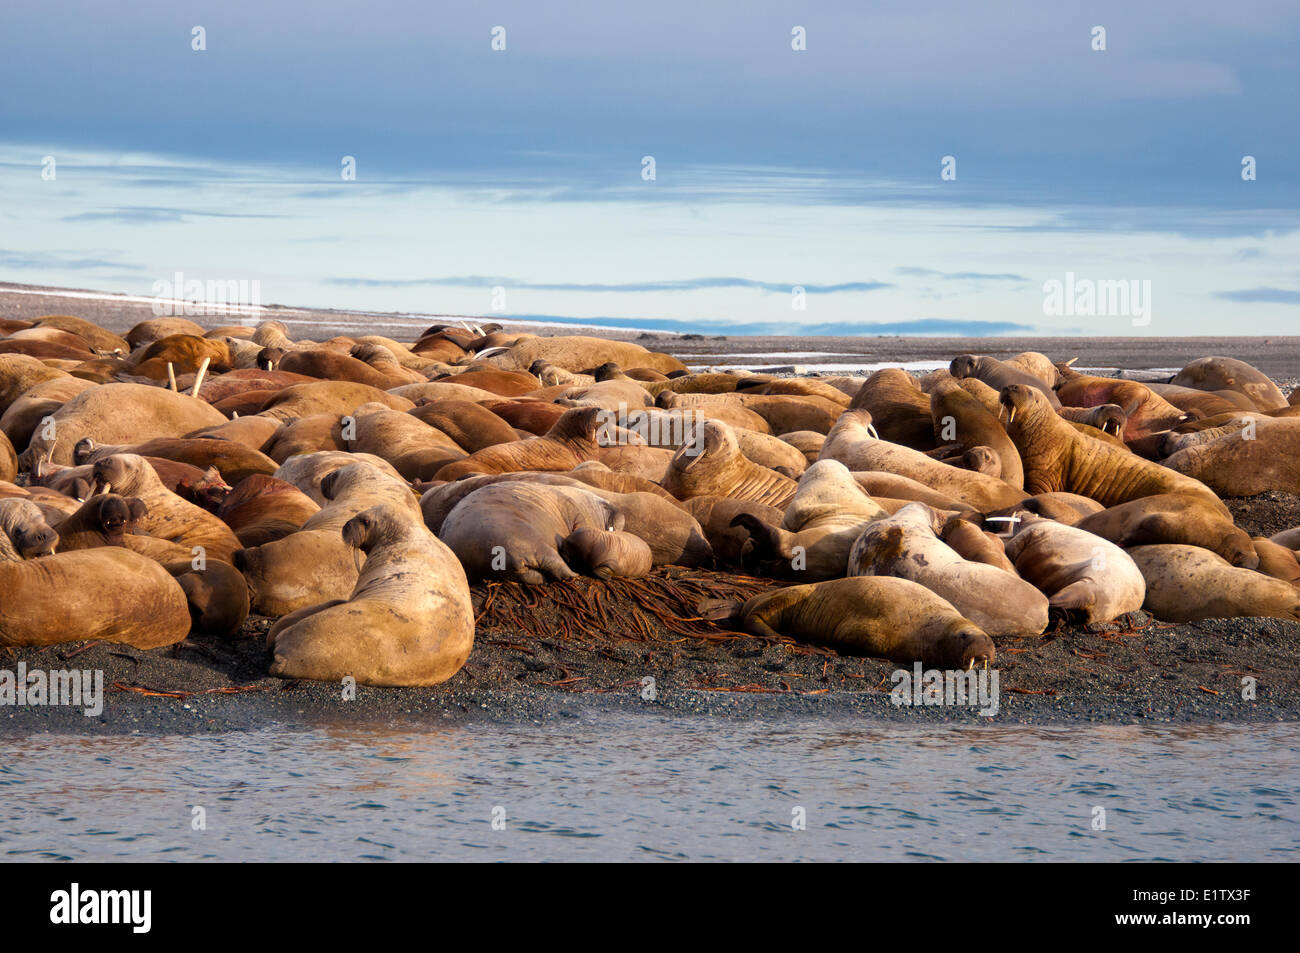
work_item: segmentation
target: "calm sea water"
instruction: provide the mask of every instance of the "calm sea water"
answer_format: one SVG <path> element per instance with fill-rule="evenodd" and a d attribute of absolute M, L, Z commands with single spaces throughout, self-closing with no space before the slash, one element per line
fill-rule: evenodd
<path fill-rule="evenodd" d="M 46 736 L 6 742 L 0 776 L 0 858 L 7 860 L 795 860 L 1297 860 L 1300 852 L 1300 725 L 1252 726 L 1026 728 L 1017 726 L 941 727 L 866 726 L 849 721 L 718 721 L 599 712 L 543 725 L 476 722 L 444 727 L 269 729 L 209 736 L 87 738 Z M 1104 810 L 1105 830 L 1093 828 L 1097 808 Z M 206 829 L 195 830 L 196 807 L 202 808 Z M 801 808 L 806 828 L 794 829 Z"/>

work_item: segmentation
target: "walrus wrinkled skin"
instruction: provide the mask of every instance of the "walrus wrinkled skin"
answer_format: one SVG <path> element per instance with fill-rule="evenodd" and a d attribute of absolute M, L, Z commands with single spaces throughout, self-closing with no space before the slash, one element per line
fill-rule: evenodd
<path fill-rule="evenodd" d="M 624 519 L 614 506 L 586 489 L 521 482 L 490 483 L 464 497 L 444 519 L 438 534 L 460 560 L 471 580 L 516 581 L 531 585 L 578 575 L 563 559 L 558 549 L 565 538 L 581 528 L 612 531 L 622 531 Z"/>
<path fill-rule="evenodd" d="M 1078 433 L 1050 407 L 1039 389 L 1011 384 L 1000 392 L 1000 401 L 1008 413 L 1007 431 L 1019 450 L 1025 473 L 1025 491 L 1032 495 L 1062 491 L 1083 495 L 1107 507 L 1142 497 L 1166 493 L 1178 493 L 1205 497 L 1227 514 L 1226 508 L 1210 488 L 1198 481 L 1141 458 L 1129 452 Z"/>
<path fill-rule="evenodd" d="M 1191 361 L 1169 382 L 1174 386 L 1183 386 L 1206 391 L 1230 390 L 1245 394 L 1263 412 L 1287 406 L 1287 399 L 1268 377 L 1248 363 L 1233 358 L 1212 356 Z"/>
<path fill-rule="evenodd" d="M 1048 600 L 1031 583 L 990 564 L 966 560 L 937 536 L 935 523 L 941 523 L 932 509 L 922 503 L 911 503 L 893 515 L 867 525 L 853 545 L 846 564 L 848 576 L 893 576 L 917 582 L 944 599 L 989 635 L 1040 636 L 1048 624 Z"/>
<path fill-rule="evenodd" d="M 1258 572 L 1234 567 L 1216 554 L 1198 546 L 1168 544 L 1136 547 L 1128 551 L 1146 579 L 1146 598 L 1143 607 L 1158 619 L 1170 622 L 1192 622 L 1204 619 L 1244 616 L 1266 616 L 1300 621 L 1300 589 L 1283 581 Z"/>
<path fill-rule="evenodd" d="M 748 529 L 753 539 L 752 550 L 764 574 L 813 582 L 845 576 L 850 551 L 867 523 L 887 516 L 885 510 L 863 490 L 844 465 L 830 459 L 814 463 L 804 474 L 779 526 L 766 524 L 750 513 L 739 512 L 732 520 L 733 525 Z"/>
<path fill-rule="evenodd" d="M 792 638 L 798 641 L 824 645 L 846 653 L 881 657 L 900 663 L 919 661 L 926 665 L 947 669 L 967 669 L 981 662 L 991 662 L 997 654 L 992 640 L 973 622 L 961 616 L 951 604 L 919 584 L 895 577 L 856 577 L 788 587 L 752 597 L 732 613 L 743 630 L 769 638 Z"/>
<path fill-rule="evenodd" d="M 192 622 L 183 588 L 157 562 L 125 549 L 105 548 L 13 559 L 3 556 L 32 550 L 34 540 L 42 541 L 35 547 L 47 553 L 54 545 L 47 539 L 54 535 L 29 500 L 0 499 L 0 593 L 0 646 L 40 646 L 79 641 L 97 640 L 125 644 L 144 649 L 174 644 L 186 638 Z"/>
<path fill-rule="evenodd" d="M 365 563 L 350 597 L 298 611 L 278 621 L 268 634 L 268 647 L 273 657 L 270 673 L 277 677 L 339 682 L 348 676 L 363 684 L 378 686 L 431 686 L 448 680 L 463 666 L 471 650 L 474 634 L 474 614 L 466 575 L 452 553 L 407 509 L 383 505 L 367 508 L 344 523 L 341 533 L 345 544 L 366 554 Z"/>
<path fill-rule="evenodd" d="M 644 576 L 653 568 L 653 555 L 648 545 L 638 537 L 626 532 L 615 532 L 584 527 L 576 530 L 564 539 L 559 548 L 560 557 L 571 567 L 582 574 L 603 578 Z"/>
<path fill-rule="evenodd" d="M 1185 544 L 1201 546 L 1218 554 L 1234 566 L 1255 570 L 1260 560 L 1249 535 L 1238 527 L 1217 508 L 1201 498 L 1174 494 L 1158 494 L 1117 505 L 1085 518 L 1075 524 L 1078 528 L 1102 537 L 1124 548 L 1158 544 Z"/>
<path fill-rule="evenodd" d="M 727 425 L 717 420 L 706 420 L 696 425 L 690 439 L 672 455 L 668 470 L 662 482 L 663 487 L 680 501 L 697 496 L 719 496 L 765 503 L 783 509 L 793 497 L 798 485 L 794 480 L 754 463 L 741 453 L 734 431 Z"/>
<path fill-rule="evenodd" d="M 873 435 L 872 419 L 868 411 L 845 411 L 827 438 L 818 459 L 837 459 L 853 471 L 883 471 L 915 480 L 930 488 L 982 511 L 1015 504 L 1025 497 L 1025 493 L 1000 479 L 943 464 L 918 451 L 879 439 Z"/>
<path fill-rule="evenodd" d="M 1142 608 L 1146 590 L 1142 574 L 1125 550 L 1094 534 L 1047 519 L 1025 514 L 1005 544 L 1006 552 L 1020 575 L 1048 596 L 1050 607 L 1078 615 L 1088 624 L 1108 622 L 1123 614 Z"/>
<path fill-rule="evenodd" d="M 1083 375 L 1064 365 L 1058 365 L 1063 381 L 1057 392 L 1062 405 L 1080 408 L 1092 408 L 1104 405 L 1114 405 L 1120 408 L 1125 418 L 1122 435 L 1125 441 L 1133 441 L 1157 432 L 1168 430 L 1187 420 L 1189 416 L 1140 382 Z"/>

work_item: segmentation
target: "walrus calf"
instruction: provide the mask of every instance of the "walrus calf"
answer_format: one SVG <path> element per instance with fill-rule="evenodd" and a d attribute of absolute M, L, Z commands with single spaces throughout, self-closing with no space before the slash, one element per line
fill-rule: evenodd
<path fill-rule="evenodd" d="M 1198 546 L 1168 544 L 1135 547 L 1128 552 L 1146 580 L 1146 595 L 1143 607 L 1158 619 L 1171 622 L 1192 622 L 1204 619 L 1246 616 L 1261 616 L 1300 620 L 1300 589 L 1282 580 L 1251 570 L 1235 568 L 1218 555 Z"/>
<path fill-rule="evenodd" d="M 274 657 L 270 673 L 276 677 L 338 682 L 349 676 L 362 684 L 380 686 L 430 686 L 446 681 L 462 667 L 471 650 L 474 632 L 474 614 L 466 575 L 453 554 L 407 509 L 381 505 L 364 510 L 343 524 L 342 535 L 347 545 L 367 554 L 364 566 L 349 598 L 297 611 L 276 622 L 268 634 L 268 647 Z"/>
<path fill-rule="evenodd" d="M 746 631 L 769 638 L 784 637 L 827 646 L 847 653 L 882 657 L 900 663 L 919 661 L 926 665 L 947 669 L 966 669 L 995 658 L 996 650 L 988 635 L 939 596 L 917 583 L 894 577 L 855 577 L 789 587 L 758 595 L 739 605 L 729 604 L 706 612 L 709 618 L 728 618 Z"/>

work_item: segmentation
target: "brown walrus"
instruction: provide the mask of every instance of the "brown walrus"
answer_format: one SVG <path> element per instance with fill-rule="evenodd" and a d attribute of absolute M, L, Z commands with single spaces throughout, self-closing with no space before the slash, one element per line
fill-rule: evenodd
<path fill-rule="evenodd" d="M 1087 496 L 1106 507 L 1142 497 L 1165 493 L 1179 493 L 1203 496 L 1227 512 L 1212 490 L 1203 483 L 1136 456 L 1129 452 L 1078 433 L 1050 407 L 1039 389 L 1016 384 L 1003 388 L 999 397 L 1008 414 L 1007 431 L 1018 448 L 1025 471 L 1025 490 L 1030 494 L 1064 491 Z"/>
<path fill-rule="evenodd" d="M 981 511 L 1012 505 L 1023 499 L 1026 493 L 997 478 L 947 465 L 932 459 L 919 451 L 880 439 L 875 436 L 872 418 L 867 411 L 845 411 L 833 428 L 821 450 L 820 459 L 835 459 L 843 463 L 852 471 L 883 471 L 915 480 L 932 489 Z"/>
<path fill-rule="evenodd" d="M 1300 419 L 1257 419 L 1239 420 L 1220 428 L 1182 436 L 1171 435 L 1164 443 L 1167 449 L 1179 448 L 1161 462 L 1171 470 L 1198 480 L 1223 496 L 1248 496 L 1273 490 L 1295 493 L 1300 492 Z"/>
<path fill-rule="evenodd" d="M 346 544 L 367 555 L 351 596 L 297 611 L 279 620 L 268 633 L 268 648 L 274 656 L 270 671 L 273 676 L 338 682 L 350 676 L 360 683 L 379 686 L 428 686 L 444 682 L 462 667 L 473 645 L 474 614 L 466 575 L 450 550 L 428 531 L 407 509 L 381 505 L 363 510 L 345 523 L 341 534 Z"/>
<path fill-rule="evenodd" d="M 566 471 L 596 457 L 600 448 L 597 442 L 597 433 L 606 412 L 598 408 L 586 407 L 566 410 L 543 437 L 489 446 L 443 467 L 437 472 L 435 479 L 452 481 L 468 474 L 500 473 L 527 470 L 552 471 Z"/>
<path fill-rule="evenodd" d="M 861 576 L 788 587 L 756 596 L 741 604 L 728 604 L 707 610 L 707 617 L 731 621 L 751 633 L 770 638 L 792 638 L 802 642 L 825 645 L 842 652 L 886 658 L 899 663 L 918 662 L 946 669 L 966 669 L 994 659 L 997 653 L 990 637 L 942 598 L 917 583 L 894 577 L 865 577 Z"/>
<path fill-rule="evenodd" d="M 1156 494 L 1116 505 L 1089 516 L 1074 524 L 1078 528 L 1095 534 L 1125 548 L 1153 544 L 1187 544 L 1201 546 L 1218 554 L 1232 565 L 1247 569 L 1255 569 L 1260 561 L 1250 536 L 1215 506 L 1202 497 L 1177 494 Z"/>
<path fill-rule="evenodd" d="M 779 525 L 768 524 L 748 512 L 738 513 L 732 520 L 733 525 L 747 528 L 753 539 L 752 551 L 764 574 L 813 582 L 845 576 L 850 551 L 866 525 L 887 515 L 884 509 L 863 490 L 843 464 L 830 460 L 820 460 L 804 473 Z"/>
<path fill-rule="evenodd" d="M 1049 519 L 1025 514 L 1012 530 L 1011 538 L 1005 542 L 1006 552 L 1020 575 L 1048 596 L 1051 607 L 1080 615 L 1087 624 L 1106 622 L 1142 607 L 1145 591 L 1142 573 L 1123 549 L 1096 535 Z"/>
<path fill-rule="evenodd" d="M 560 543 L 575 531 L 583 528 L 621 532 L 625 519 L 612 504 L 586 489 L 513 481 L 482 486 L 462 499 L 443 520 L 438 535 L 460 559 L 470 580 L 517 581 L 536 586 L 550 579 L 566 579 L 578 575 L 559 554 Z"/>
<path fill-rule="evenodd" d="M 33 503 L 19 499 L 0 500 L 0 605 L 0 646 L 41 646 L 66 642 L 96 640 L 123 643 L 144 649 L 182 642 L 190 630 L 190 614 L 182 587 L 156 562 L 126 549 L 106 548 L 46 555 L 56 538 Z M 6 558 L 5 553 L 19 556 L 29 551 L 34 558 Z"/>
<path fill-rule="evenodd" d="M 1244 394 L 1252 400 L 1260 411 L 1267 411 L 1287 406 L 1287 400 L 1278 387 L 1264 374 L 1246 362 L 1227 357 L 1211 356 L 1191 361 L 1169 382 L 1174 385 L 1184 386 L 1206 391 L 1233 390 Z"/>
<path fill-rule="evenodd" d="M 245 479 L 235 486 L 222 502 L 216 515 L 232 529 L 243 547 L 253 547 L 282 538 L 296 531 L 322 508 L 317 503 L 291 483 L 271 476 L 256 474 Z"/>
<path fill-rule="evenodd" d="M 1058 367 L 1064 381 L 1057 391 L 1061 404 L 1072 407 L 1087 408 L 1113 404 L 1119 407 L 1125 416 L 1123 435 L 1124 441 L 1133 441 L 1157 432 L 1168 430 L 1188 419 L 1188 415 L 1140 382 L 1084 375 L 1061 363 Z"/>
<path fill-rule="evenodd" d="M 963 354 L 953 359 L 949 367 L 949 372 L 955 379 L 976 378 L 995 390 L 1001 391 L 1006 386 L 1016 384 L 1033 388 L 1039 391 L 1052 408 L 1060 407 L 1063 402 L 1049 385 L 1033 374 L 1029 373 L 1017 366 L 990 356 Z"/>
<path fill-rule="evenodd" d="M 886 368 L 871 374 L 851 400 L 848 409 L 869 411 L 873 421 L 880 421 L 878 431 L 882 439 L 905 446 L 925 451 L 934 448 L 935 443 L 930 400 L 911 375 L 899 368 Z"/>
<path fill-rule="evenodd" d="M 690 440 L 674 453 L 662 486 L 680 501 L 697 496 L 722 496 L 765 503 L 783 509 L 794 495 L 798 485 L 794 480 L 754 463 L 741 453 L 734 431 L 727 425 L 717 420 L 707 420 L 697 425 Z"/>
<path fill-rule="evenodd" d="M 239 540 L 223 522 L 207 511 L 181 498 L 166 488 L 147 461 L 135 454 L 119 454 L 96 461 L 92 467 L 94 492 L 107 492 L 112 488 L 124 497 L 138 497 L 148 509 L 138 522 L 139 529 L 151 536 L 177 543 L 194 551 L 201 546 L 205 559 L 230 562 L 233 554 L 240 546 Z"/>
<path fill-rule="evenodd" d="M 1041 635 L 1048 623 L 1048 599 L 1031 584 L 1002 568 L 967 560 L 940 539 L 935 531 L 944 521 L 924 503 L 911 503 L 892 515 L 866 525 L 853 545 L 847 561 L 847 576 L 891 576 L 915 581 L 940 596 L 989 635 Z"/>
<path fill-rule="evenodd" d="M 1168 622 L 1191 622 L 1211 618 L 1228 618 L 1240 616 L 1264 616 L 1300 620 L 1300 589 L 1283 581 L 1258 572 L 1234 567 L 1215 553 L 1198 546 L 1166 544 L 1135 547 L 1128 552 L 1146 578 L 1146 598 L 1143 607 L 1157 618 Z"/>
<path fill-rule="evenodd" d="M 653 567 L 653 555 L 648 545 L 639 537 L 627 532 L 617 532 L 587 527 L 582 527 L 565 537 L 559 548 L 560 557 L 571 567 L 581 573 L 601 578 L 624 577 L 632 578 L 646 575 Z"/>
<path fill-rule="evenodd" d="M 968 393 L 954 380 L 940 382 L 931 390 L 930 407 L 936 443 L 958 443 L 968 452 L 977 447 L 986 447 L 994 451 L 1000 464 L 998 473 L 992 474 L 1017 489 L 1023 489 L 1024 475 L 1018 451 L 995 415 L 988 412 L 980 401 Z"/>

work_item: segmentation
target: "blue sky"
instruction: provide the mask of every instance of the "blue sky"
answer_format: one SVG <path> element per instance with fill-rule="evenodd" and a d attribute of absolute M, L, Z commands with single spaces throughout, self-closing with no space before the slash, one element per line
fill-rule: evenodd
<path fill-rule="evenodd" d="M 228 0 L 206 3 L 145 0 L 128 7 L 52 2 L 0 9 L 0 280 L 144 293 L 179 270 L 193 278 L 260 280 L 263 302 L 385 310 L 562 317 L 681 330 L 793 333 L 1278 333 L 1294 330 L 1300 311 L 1300 140 L 1294 98 L 1300 84 L 1300 11 L 1294 3 L 789 3 L 707 4 L 316 2 L 309 7 Z M 1083 280 L 1150 281 L 1151 323 L 1135 328 L 1126 316 L 1045 315 L 1043 284 L 1071 272 Z M 943 156 L 956 157 L 956 180 L 940 180 Z M 356 157 L 356 180 L 340 178 L 342 156 Z M 1256 157 L 1257 180 L 1241 180 L 1244 155 Z M 791 50 L 792 27 L 804 27 L 807 50 Z M 1106 51 L 1092 50 L 1092 29 L 1106 28 Z M 42 157 L 55 157 L 57 178 L 42 179 Z M 491 49 L 494 26 L 505 27 L 505 51 Z M 193 27 L 204 27 L 206 50 L 191 49 Z M 656 179 L 642 179 L 643 156 L 654 156 Z"/>

